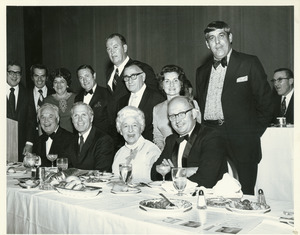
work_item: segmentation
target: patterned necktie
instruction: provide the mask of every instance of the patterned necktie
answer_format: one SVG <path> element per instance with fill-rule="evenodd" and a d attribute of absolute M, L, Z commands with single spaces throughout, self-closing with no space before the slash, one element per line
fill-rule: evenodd
<path fill-rule="evenodd" d="M 214 60 L 213 66 L 216 70 L 217 68 L 221 63 L 222 67 L 228 66 L 227 65 L 227 56 L 226 56 L 220 60 Z"/>
<path fill-rule="evenodd" d="M 44 97 L 43 96 L 43 92 L 40 88 L 38 91 L 40 93 L 38 101 L 38 105 L 40 108 L 43 102 Z"/>
<path fill-rule="evenodd" d="M 15 108 L 15 102 L 16 104 L 15 97 L 15 93 L 14 95 L 15 88 L 10 88 L 9 100 L 9 104 L 12 114 L 12 118 L 15 118 L 16 111 Z"/>
<path fill-rule="evenodd" d="M 84 139 L 82 135 L 80 135 L 79 138 L 79 155 L 80 155 L 82 148 L 84 144 Z"/>
<path fill-rule="evenodd" d="M 281 116 L 283 117 L 285 115 L 286 111 L 286 98 L 285 96 L 281 104 Z"/>
<path fill-rule="evenodd" d="M 114 77 L 112 87 L 113 85 L 113 90 L 114 92 L 117 85 L 117 81 L 119 77 L 119 72 L 118 68 L 116 68 Z"/>

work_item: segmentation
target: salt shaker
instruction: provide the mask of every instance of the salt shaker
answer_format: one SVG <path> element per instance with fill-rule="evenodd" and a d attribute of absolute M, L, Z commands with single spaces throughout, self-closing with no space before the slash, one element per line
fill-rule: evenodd
<path fill-rule="evenodd" d="M 261 189 L 259 189 L 258 192 L 258 203 L 266 205 L 266 202 L 263 190 Z"/>
<path fill-rule="evenodd" d="M 206 203 L 206 202 L 203 190 L 199 190 L 197 205 L 197 208 L 200 209 L 205 209 L 207 208 Z"/>

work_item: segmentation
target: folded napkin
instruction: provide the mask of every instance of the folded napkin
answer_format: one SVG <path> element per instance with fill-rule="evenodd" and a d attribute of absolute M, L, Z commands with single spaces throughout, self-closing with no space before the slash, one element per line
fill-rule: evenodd
<path fill-rule="evenodd" d="M 217 183 L 213 188 L 214 196 L 221 196 L 225 198 L 241 198 L 243 195 L 243 193 L 241 189 L 241 185 L 239 181 L 235 179 L 230 175 L 227 173 L 226 172 L 223 176 L 223 178 L 217 182 Z"/>
<path fill-rule="evenodd" d="M 165 183 L 163 183 L 161 187 L 167 192 L 170 193 L 176 193 L 177 191 L 174 187 L 172 181 L 165 181 Z M 196 187 L 197 187 L 197 183 L 191 181 L 187 179 L 187 182 L 185 190 L 182 192 L 189 194 L 195 191 Z"/>

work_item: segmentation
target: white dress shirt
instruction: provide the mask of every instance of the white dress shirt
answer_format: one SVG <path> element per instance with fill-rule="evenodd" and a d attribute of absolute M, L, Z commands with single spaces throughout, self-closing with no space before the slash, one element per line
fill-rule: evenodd
<path fill-rule="evenodd" d="M 179 147 L 178 152 L 177 163 L 178 167 L 182 167 L 182 159 L 185 147 L 186 147 L 187 142 L 188 141 L 184 139 L 180 144 Z M 189 133 L 188 132 L 189 138 L 190 136 L 193 131 L 195 127 L 195 125 Z M 182 136 L 181 134 L 180 137 Z"/>
<path fill-rule="evenodd" d="M 40 90 L 44 91 L 43 92 L 42 95 L 43 93 L 43 97 L 44 99 L 47 95 L 47 90 L 48 90 L 46 86 L 45 86 L 42 88 L 37 88 L 36 85 L 33 89 L 33 92 L 34 102 L 36 110 L 37 110 L 38 106 L 38 101 L 40 97 L 39 89 Z"/>
<path fill-rule="evenodd" d="M 129 100 L 128 105 L 133 106 L 137 108 L 138 108 L 139 105 L 142 98 L 144 92 L 146 88 L 146 87 L 145 83 L 141 88 L 140 90 L 135 93 L 131 92 L 131 94 Z"/>
<path fill-rule="evenodd" d="M 93 95 L 95 92 L 97 85 L 96 83 L 92 89 L 93 90 L 93 94 L 87 93 L 89 94 L 84 95 L 83 100 L 84 103 L 89 104 L 93 96 Z"/>
<path fill-rule="evenodd" d="M 108 86 L 113 90 L 113 84 L 112 86 L 113 82 L 115 73 L 117 68 L 118 68 L 119 76 L 121 75 L 123 71 L 125 66 L 129 60 L 129 59 L 128 55 L 125 60 L 117 67 L 118 66 L 114 65 L 114 69 L 112 73 L 108 82 Z"/>

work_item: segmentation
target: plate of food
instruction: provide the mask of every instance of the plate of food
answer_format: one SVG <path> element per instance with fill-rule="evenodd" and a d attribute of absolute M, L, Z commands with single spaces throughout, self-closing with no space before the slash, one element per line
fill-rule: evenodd
<path fill-rule="evenodd" d="M 101 188 L 97 187 L 86 186 L 84 185 L 79 189 L 68 189 L 64 187 L 60 186 L 54 186 L 54 189 L 58 191 L 60 193 L 64 195 L 79 198 L 87 198 L 96 197 L 100 192 L 101 194 Z"/>
<path fill-rule="evenodd" d="M 136 194 L 141 192 L 141 189 L 139 188 L 134 187 L 130 187 L 126 185 L 115 184 L 112 188 L 111 191 L 111 193 L 116 194 L 126 195 L 131 194 Z"/>
<path fill-rule="evenodd" d="M 40 183 L 40 181 L 38 180 L 33 180 L 30 178 L 22 178 L 22 180 L 19 180 L 19 186 L 23 188 L 28 189 L 36 188 Z"/>
<path fill-rule="evenodd" d="M 262 214 L 271 211 L 271 207 L 269 205 L 256 202 L 250 201 L 247 199 L 246 199 L 242 201 L 232 201 L 226 206 L 226 210 L 227 209 L 234 212 L 246 214 Z"/>
<path fill-rule="evenodd" d="M 160 212 L 158 213 L 165 212 L 173 212 L 171 213 L 180 212 L 185 212 L 190 210 L 191 208 L 192 210 L 192 203 L 189 202 L 185 200 L 179 199 L 168 199 L 175 205 L 170 205 L 170 204 L 166 199 L 162 198 L 156 198 L 154 199 L 150 199 L 144 200 L 139 203 L 139 207 L 143 210 L 147 211 L 148 212 Z"/>
<path fill-rule="evenodd" d="M 206 201 L 207 206 L 217 208 L 224 208 L 230 204 L 231 202 L 231 200 L 226 198 L 220 197 L 216 197 L 214 198 L 207 198 Z"/>

